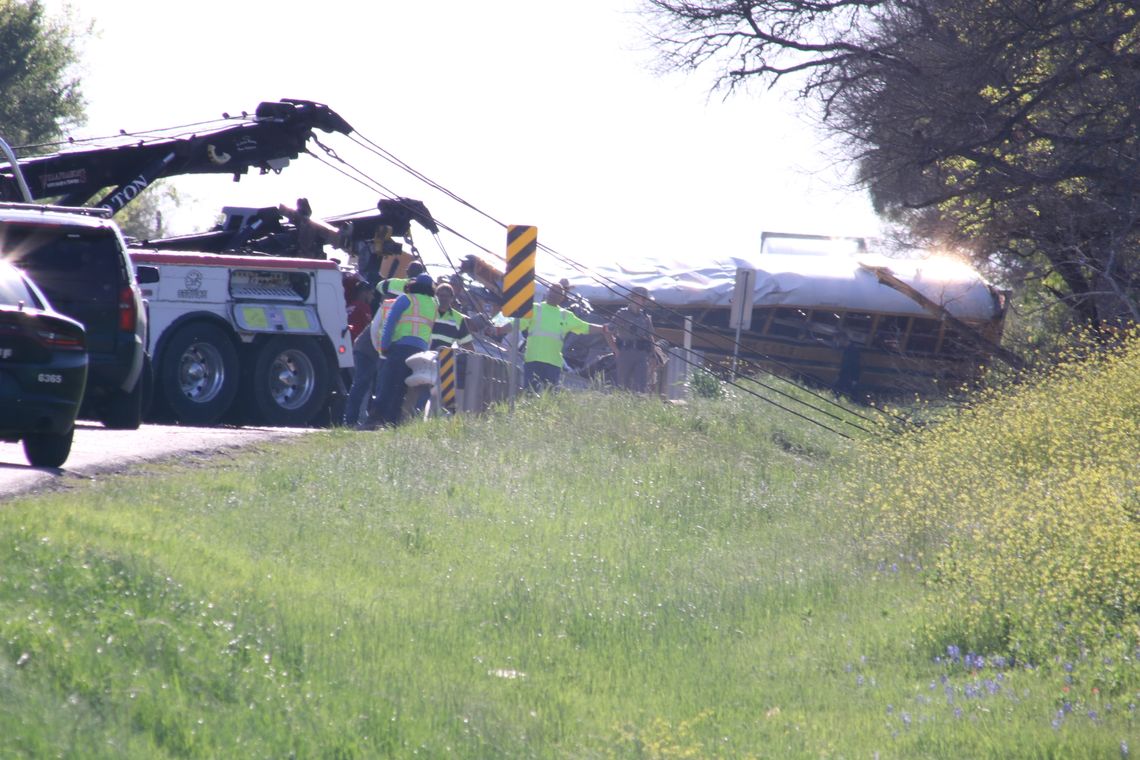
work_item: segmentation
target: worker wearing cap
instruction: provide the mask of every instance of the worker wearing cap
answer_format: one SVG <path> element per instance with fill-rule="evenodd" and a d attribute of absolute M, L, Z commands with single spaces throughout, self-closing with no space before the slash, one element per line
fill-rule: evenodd
<path fill-rule="evenodd" d="M 528 333 L 526 348 L 524 356 L 524 386 L 538 392 L 547 387 L 557 387 L 560 381 L 563 364 L 562 348 L 565 337 L 570 334 L 590 334 L 603 333 L 608 330 L 604 325 L 588 323 L 561 306 L 565 298 L 565 287 L 557 283 L 550 286 L 543 302 L 534 305 L 531 315 L 520 320 L 520 328 Z M 505 326 L 496 329 L 497 334 L 504 334 L 509 328 Z"/>
<path fill-rule="evenodd" d="M 608 326 L 607 339 L 615 355 L 616 367 L 616 384 L 620 388 L 638 393 L 647 392 L 650 361 L 654 348 L 654 329 L 652 320 L 646 308 L 652 298 L 645 286 L 636 286 L 630 292 L 629 304 L 616 311 Z"/>
<path fill-rule="evenodd" d="M 380 336 L 379 353 L 385 360 L 380 373 L 378 395 L 378 423 L 393 426 L 399 423 L 407 388 L 405 381 L 412 373 L 406 362 L 410 356 L 428 349 L 437 312 L 432 279 L 428 274 L 419 274 L 407 285 L 404 293 L 395 300 L 387 316 Z"/>
<path fill-rule="evenodd" d="M 454 308 L 455 299 L 453 286 L 447 282 L 436 285 L 435 294 L 438 306 L 438 311 L 432 332 L 430 349 L 435 350 L 445 347 L 468 347 L 474 339 L 470 332 L 466 323 L 466 316 Z"/>
<path fill-rule="evenodd" d="M 347 397 L 342 421 L 345 426 L 355 426 L 360 420 L 362 408 L 377 390 L 383 359 L 378 353 L 379 339 L 386 317 L 396 297 L 404 292 L 408 278 L 389 278 L 380 282 L 374 290 L 376 297 L 382 300 L 377 304 L 369 326 L 353 340 L 354 368 L 352 382 Z M 424 272 L 424 265 L 419 262 L 412 262 L 408 267 L 409 279 Z"/>
<path fill-rule="evenodd" d="M 435 294 L 438 312 L 433 326 L 429 351 L 452 347 L 470 347 L 474 339 L 466 324 L 466 316 L 453 307 L 454 301 L 454 287 L 446 282 L 441 282 L 435 286 Z M 433 386 L 427 385 L 421 389 L 416 405 L 417 411 L 422 411 L 431 395 Z"/>

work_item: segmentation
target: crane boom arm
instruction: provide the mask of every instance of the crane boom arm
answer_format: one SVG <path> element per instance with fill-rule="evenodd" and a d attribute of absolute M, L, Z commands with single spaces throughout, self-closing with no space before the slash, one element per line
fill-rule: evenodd
<path fill-rule="evenodd" d="M 82 149 L 20 160 L 20 166 L 32 196 L 37 199 L 62 196 L 63 205 L 80 205 L 104 188 L 114 189 L 95 205 L 117 212 L 154 181 L 166 177 L 187 174 L 232 174 L 236 180 L 253 167 L 263 172 L 279 170 L 304 151 L 315 129 L 349 135 L 354 130 L 345 120 L 325 105 L 305 100 L 286 99 L 259 104 L 252 120 L 183 137 L 170 137 L 111 147 Z M 0 170 L 0 200 L 23 200 L 12 166 L 2 166 Z"/>

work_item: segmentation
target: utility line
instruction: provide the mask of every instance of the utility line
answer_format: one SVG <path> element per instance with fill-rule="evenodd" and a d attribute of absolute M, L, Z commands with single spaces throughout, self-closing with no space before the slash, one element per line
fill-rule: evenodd
<path fill-rule="evenodd" d="M 376 148 L 369 150 L 424 182 L 502 227 L 506 228 L 508 225 L 488 214 L 444 187 L 414 169 L 409 165 L 365 138 L 361 138 Z M 539 248 L 566 264 L 601 283 L 606 288 L 619 297 L 628 300 L 630 288 L 591 271 L 583 265 L 559 253 L 548 246 L 539 243 Z M 753 378 L 745 378 L 750 382 L 828 417 L 868 433 L 873 432 L 858 424 L 845 419 Z M 817 393 L 797 385 L 775 373 L 760 367 L 755 368 L 791 385 L 799 390 L 849 414 L 874 424 L 875 420 L 843 406 Z M 740 384 L 735 379 L 727 383 L 742 391 L 774 405 L 789 413 L 801 417 L 840 435 L 844 434 L 773 401 Z M 457 233 L 436 220 L 438 225 L 456 234 Z M 698 362 L 693 362 L 685 358 L 686 363 L 695 366 L 700 366 Z M 477 248 L 491 254 L 485 247 L 475 244 Z M 389 188 L 383 189 L 391 195 L 396 196 Z M 330 153 L 334 158 L 347 164 L 344 160 Z M 378 182 L 372 180 L 377 186 L 384 187 Z M 458 235 L 463 239 L 473 243 L 468 238 Z M 882 413 L 886 413 L 876 407 L 871 407 Z M 364 174 L 354 166 L 354 170 Z M 449 259 L 449 264 L 454 268 Z"/>

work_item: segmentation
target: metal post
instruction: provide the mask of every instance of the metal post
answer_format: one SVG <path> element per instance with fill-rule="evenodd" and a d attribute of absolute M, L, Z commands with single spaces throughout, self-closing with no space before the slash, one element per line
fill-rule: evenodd
<path fill-rule="evenodd" d="M 28 203 L 34 202 L 33 198 L 14 153 L 6 141 L 0 138 L 0 150 L 5 156 L 9 162 L 12 168 L 14 177 L 24 199 Z"/>
<path fill-rule="evenodd" d="M 694 362 L 692 348 L 692 317 L 684 317 L 684 330 L 683 345 L 685 357 L 683 382 L 688 383 Z"/>
<path fill-rule="evenodd" d="M 742 329 L 740 324 L 738 323 L 736 329 L 733 350 L 732 369 L 732 376 L 735 380 L 737 376 L 737 363 Z"/>
<path fill-rule="evenodd" d="M 516 318 L 512 320 L 512 325 L 508 350 L 508 360 L 509 364 L 508 373 L 508 390 L 509 408 L 513 413 L 518 387 L 518 369 L 517 365 L 519 356 L 518 347 L 520 336 L 519 319 Z"/>

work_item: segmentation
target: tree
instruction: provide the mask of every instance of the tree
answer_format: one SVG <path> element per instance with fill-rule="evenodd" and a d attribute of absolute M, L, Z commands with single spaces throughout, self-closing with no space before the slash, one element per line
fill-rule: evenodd
<path fill-rule="evenodd" d="M 159 180 L 138 195 L 115 215 L 114 219 L 125 235 L 139 240 L 156 239 L 166 236 L 167 230 L 164 216 L 181 206 L 181 196 L 174 187 L 163 180 Z"/>
<path fill-rule="evenodd" d="M 48 18 L 40 0 L 0 0 L 0 136 L 13 146 L 23 146 L 57 139 L 69 128 L 83 123 L 85 105 L 74 69 L 77 59 L 77 33 L 65 20 Z"/>
<path fill-rule="evenodd" d="M 878 211 L 928 242 L 964 248 L 981 264 L 996 265 L 1012 285 L 1034 281 L 1093 326 L 1106 317 L 1140 317 L 1140 18 L 1134 3 L 1120 0 L 772 0 L 763 2 L 646 0 L 660 27 L 654 38 L 667 68 L 722 67 L 716 84 L 731 89 L 756 78 L 770 83 L 795 76 L 801 97 L 819 104 L 821 121 L 844 140 Z"/>

